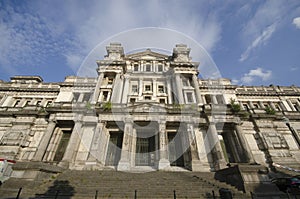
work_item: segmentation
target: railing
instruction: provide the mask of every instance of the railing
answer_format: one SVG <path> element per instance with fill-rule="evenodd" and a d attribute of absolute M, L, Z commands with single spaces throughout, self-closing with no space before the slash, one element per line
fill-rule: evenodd
<path fill-rule="evenodd" d="M 214 190 L 213 189 L 211 193 L 206 193 L 206 194 L 205 198 L 220 199 L 233 199 L 233 196 L 230 190 L 222 188 L 219 191 L 219 196 L 216 195 Z M 55 194 L 53 198 L 56 199 L 57 199 L 61 196 L 67 197 L 70 196 L 70 198 L 74 195 L 59 194 L 61 193 L 60 190 L 56 190 Z M 23 187 L 19 188 L 16 198 L 17 199 L 22 198 L 20 197 L 21 195 L 22 188 Z M 136 190 L 134 190 L 134 199 L 138 199 L 138 191 Z M 177 199 L 177 194 L 176 190 L 173 190 L 173 199 Z M 94 199 L 98 199 L 98 190 L 95 191 Z M 257 195 L 251 193 L 251 197 L 253 198 L 257 198 Z M 39 196 L 43 196 L 50 197 L 52 196 L 48 195 L 39 194 Z M 199 198 L 203 198 L 203 196 L 199 196 Z M 130 197 L 125 197 L 128 198 Z"/>

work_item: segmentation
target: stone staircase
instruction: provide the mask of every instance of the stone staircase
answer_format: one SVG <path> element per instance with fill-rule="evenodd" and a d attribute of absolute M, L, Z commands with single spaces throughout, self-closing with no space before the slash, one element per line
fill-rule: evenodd
<path fill-rule="evenodd" d="M 20 198 L 55 198 L 56 194 L 58 199 L 77 198 L 75 199 L 92 198 L 96 198 L 96 190 L 98 199 L 110 198 L 114 199 L 121 198 L 148 198 L 164 199 L 167 198 L 174 199 L 174 189 L 176 198 L 213 198 L 212 190 L 219 199 L 219 188 L 226 188 L 233 192 L 233 198 L 252 198 L 231 186 L 214 179 L 214 173 L 190 172 L 167 172 L 159 171 L 143 173 L 131 173 L 112 171 L 81 171 L 67 170 L 58 175 L 53 175 L 50 179 L 35 181 L 28 181 L 20 179 L 12 178 L 5 182 L 0 189 L 0 198 L 15 198 L 20 187 L 22 187 Z"/>

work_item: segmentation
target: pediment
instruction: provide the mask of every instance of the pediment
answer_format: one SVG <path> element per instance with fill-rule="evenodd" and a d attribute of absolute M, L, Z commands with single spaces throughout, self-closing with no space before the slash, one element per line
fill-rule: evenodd
<path fill-rule="evenodd" d="M 126 55 L 126 58 L 136 60 L 167 60 L 169 56 L 167 55 L 156 52 L 154 52 L 149 49 L 148 49 L 145 51 L 139 52 L 131 54 Z"/>

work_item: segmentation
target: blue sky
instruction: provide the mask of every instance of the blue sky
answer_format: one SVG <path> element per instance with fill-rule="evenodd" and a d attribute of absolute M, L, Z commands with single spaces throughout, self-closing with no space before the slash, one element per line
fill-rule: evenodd
<path fill-rule="evenodd" d="M 81 64 L 85 58 L 97 45 L 113 35 L 135 28 L 152 27 L 166 28 L 177 31 L 193 39 L 203 46 L 213 59 L 223 77 L 232 79 L 233 83 L 243 85 L 300 85 L 300 1 L 296 0 L 264 1 L 260 0 L 246 1 L 220 0 L 204 1 L 159 1 L 155 0 L 143 1 L 138 0 L 124 1 L 104 1 L 94 0 L 88 1 L 62 0 L 30 0 L 26 1 L 0 0 L 0 79 L 8 81 L 10 76 L 19 75 L 40 75 L 47 82 L 53 81 L 58 82 L 63 81 L 65 76 L 77 74 Z M 103 54 L 99 54 L 99 59 L 103 59 Z"/>

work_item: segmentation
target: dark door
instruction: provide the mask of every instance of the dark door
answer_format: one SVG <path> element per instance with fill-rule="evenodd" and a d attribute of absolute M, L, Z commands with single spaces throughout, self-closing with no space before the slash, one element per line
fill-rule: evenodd
<path fill-rule="evenodd" d="M 59 144 L 54 157 L 54 161 L 59 162 L 61 161 L 63 157 L 65 152 L 71 135 L 71 131 L 63 131 L 62 137 Z"/>
<path fill-rule="evenodd" d="M 106 165 L 111 166 L 117 166 L 118 163 L 120 159 L 121 155 L 122 144 L 123 138 L 123 133 L 119 133 L 121 132 L 117 133 L 110 133 L 110 141 L 108 147 L 106 159 Z"/>
<path fill-rule="evenodd" d="M 136 141 L 136 166 L 152 166 L 154 165 L 155 157 L 155 137 L 153 136 L 149 138 L 142 138 L 138 137 Z"/>
<path fill-rule="evenodd" d="M 182 149 L 182 145 L 181 141 L 180 136 L 175 133 L 168 133 L 168 138 L 169 144 L 168 142 L 169 155 L 169 159 L 171 166 L 178 166 L 183 167 L 184 165 L 184 161 L 183 154 L 184 154 Z"/>

